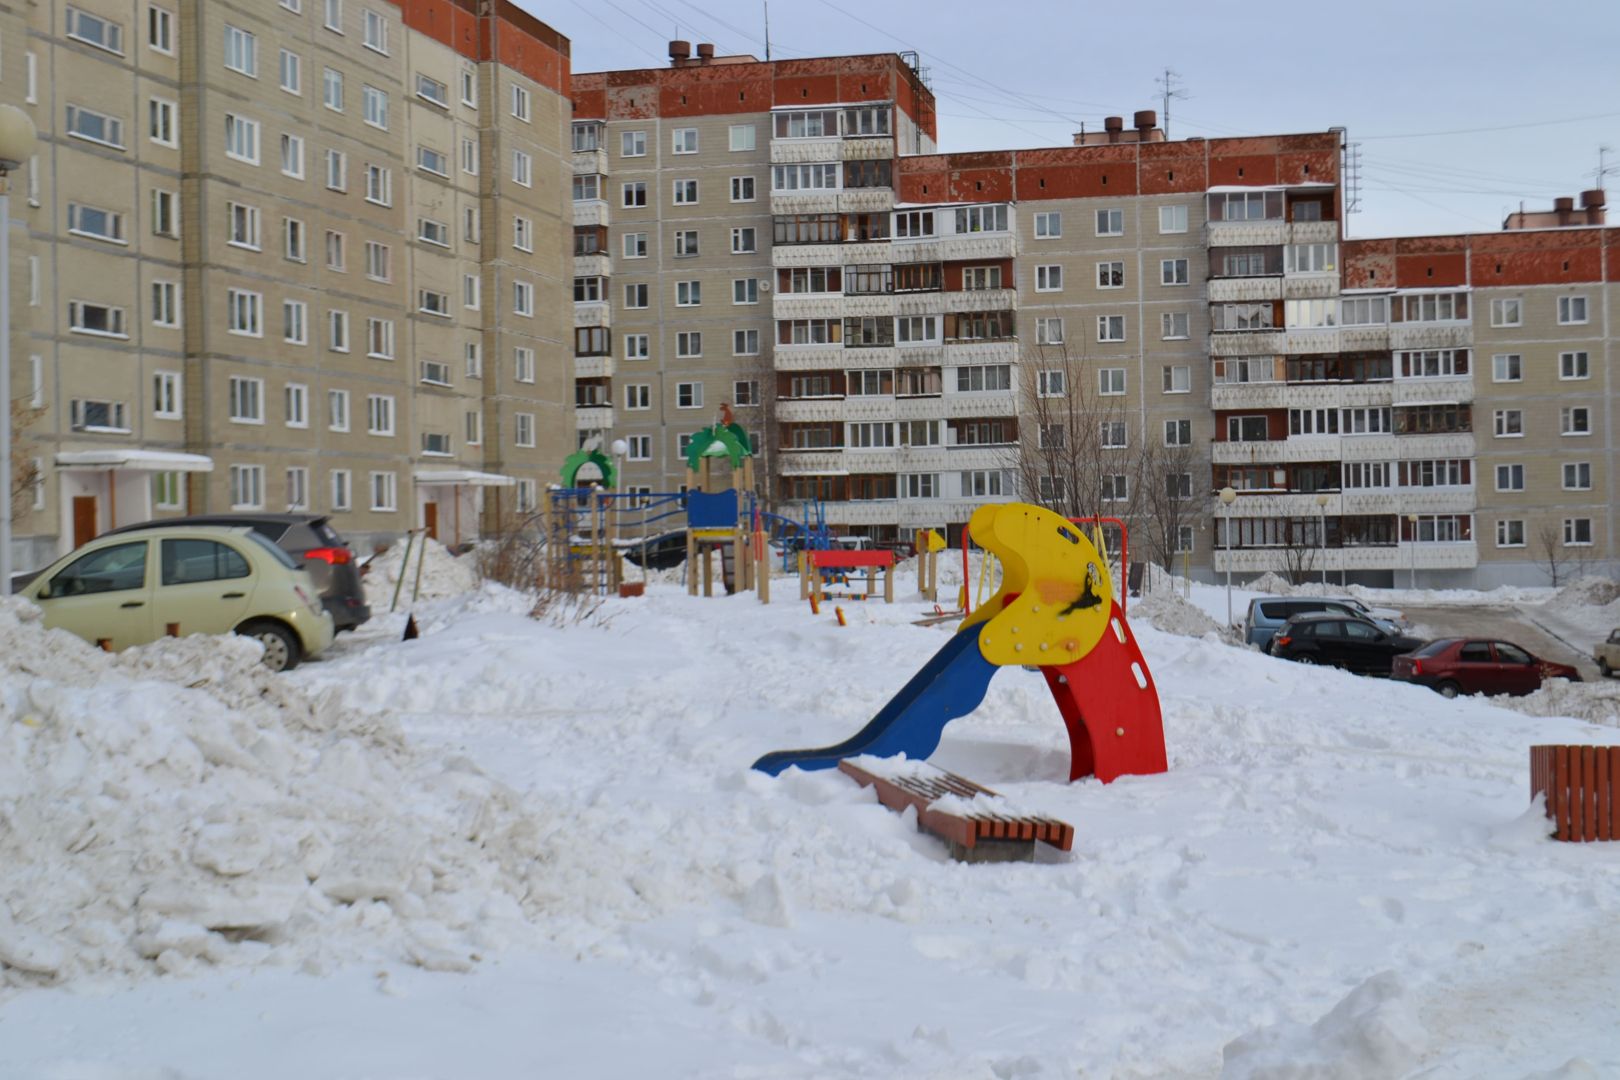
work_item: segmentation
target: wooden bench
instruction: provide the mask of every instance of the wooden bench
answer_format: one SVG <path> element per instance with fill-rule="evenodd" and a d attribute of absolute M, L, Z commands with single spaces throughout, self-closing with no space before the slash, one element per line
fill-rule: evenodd
<path fill-rule="evenodd" d="M 1036 843 L 1045 843 L 1065 852 L 1071 851 L 1075 832 L 1071 825 L 1054 819 L 997 812 L 989 807 L 962 812 L 933 807 L 935 802 L 947 796 L 1000 800 L 1002 796 L 967 779 L 922 762 L 885 762 L 882 766 L 867 758 L 870 768 L 847 759 L 839 763 L 839 769 L 864 787 L 873 787 L 881 804 L 899 813 L 910 807 L 916 809 L 919 830 L 931 833 L 945 842 L 952 858 L 964 862 L 1034 861 Z"/>
<path fill-rule="evenodd" d="M 894 582 L 893 577 L 896 561 L 894 552 L 889 550 L 811 550 L 800 552 L 801 599 L 815 598 L 819 602 L 823 597 L 823 580 L 820 571 L 830 569 L 866 569 L 867 587 L 866 595 L 852 594 L 851 598 L 868 599 L 876 596 L 876 572 L 882 568 L 884 576 L 883 596 L 887 603 L 894 603 Z"/>

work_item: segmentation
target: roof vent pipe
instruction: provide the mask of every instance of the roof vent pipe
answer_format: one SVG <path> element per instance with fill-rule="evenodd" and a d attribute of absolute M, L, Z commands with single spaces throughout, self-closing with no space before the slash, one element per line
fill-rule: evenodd
<path fill-rule="evenodd" d="M 668 53 L 672 66 L 679 66 L 690 58 L 691 52 L 691 42 L 683 40 L 670 40 L 668 47 Z"/>

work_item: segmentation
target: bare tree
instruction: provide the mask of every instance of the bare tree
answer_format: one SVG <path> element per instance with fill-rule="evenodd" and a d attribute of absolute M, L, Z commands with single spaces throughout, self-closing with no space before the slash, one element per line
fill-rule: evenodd
<path fill-rule="evenodd" d="M 1292 585 L 1296 586 L 1310 583 L 1318 579 L 1321 559 L 1320 537 L 1313 534 L 1314 522 L 1308 523 L 1293 518 L 1286 522 L 1285 542 L 1280 549 L 1281 571 Z"/>
<path fill-rule="evenodd" d="M 1535 535 L 1540 552 L 1538 563 L 1543 572 L 1548 576 L 1550 585 L 1555 588 L 1568 578 L 1580 576 L 1579 569 L 1582 560 L 1578 549 L 1571 549 L 1564 544 L 1560 524 L 1553 520 L 1547 520 L 1539 526 Z"/>
<path fill-rule="evenodd" d="M 1179 550 L 1182 530 L 1195 526 L 1199 519 L 1197 511 L 1207 487 L 1196 478 L 1201 457 L 1190 444 L 1165 445 L 1150 432 L 1144 432 L 1141 452 L 1137 455 L 1140 477 L 1136 507 L 1139 513 L 1138 533 L 1144 554 L 1167 571 L 1174 571 L 1175 556 Z"/>
<path fill-rule="evenodd" d="M 42 477 L 33 457 L 25 452 L 24 429 L 44 414 L 45 410 L 31 407 L 20 400 L 10 402 L 11 426 L 10 450 L 12 467 L 8 493 L 11 501 L 12 519 L 16 520 L 33 505 L 34 493 Z"/>

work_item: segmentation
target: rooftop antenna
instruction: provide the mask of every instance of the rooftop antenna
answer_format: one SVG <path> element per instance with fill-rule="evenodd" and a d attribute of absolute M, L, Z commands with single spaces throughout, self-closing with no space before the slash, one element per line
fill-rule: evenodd
<path fill-rule="evenodd" d="M 1171 101 L 1184 99 L 1190 96 L 1186 89 L 1177 85 L 1181 77 L 1170 68 L 1165 67 L 1162 75 L 1154 79 L 1160 87 L 1162 104 L 1162 127 L 1166 139 L 1170 139 L 1170 125 Z"/>
<path fill-rule="evenodd" d="M 768 0 L 763 0 L 765 58 L 766 62 L 770 62 L 771 58 L 771 46 L 769 26 L 769 9 Z"/>
<path fill-rule="evenodd" d="M 1613 152 L 1613 148 L 1606 145 L 1601 145 L 1598 149 L 1598 165 L 1595 175 L 1594 187 L 1601 190 L 1604 186 L 1604 180 L 1606 176 L 1613 173 L 1620 172 L 1620 166 L 1606 165 L 1605 159 L 1606 155 Z"/>

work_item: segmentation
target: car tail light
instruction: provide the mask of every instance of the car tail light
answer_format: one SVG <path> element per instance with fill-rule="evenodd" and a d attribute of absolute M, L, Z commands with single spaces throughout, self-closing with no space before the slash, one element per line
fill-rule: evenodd
<path fill-rule="evenodd" d="M 1290 636 L 1279 636 L 1274 640 L 1274 645 L 1281 646 L 1286 646 L 1290 644 L 1292 640 Z"/>
<path fill-rule="evenodd" d="M 352 554 L 347 547 L 321 547 L 307 550 L 304 554 L 305 558 L 324 562 L 330 565 L 343 565 L 352 562 Z"/>
<path fill-rule="evenodd" d="M 1415 659 L 1411 661 L 1412 674 L 1417 675 L 1421 675 L 1423 672 L 1422 659 Z"/>

